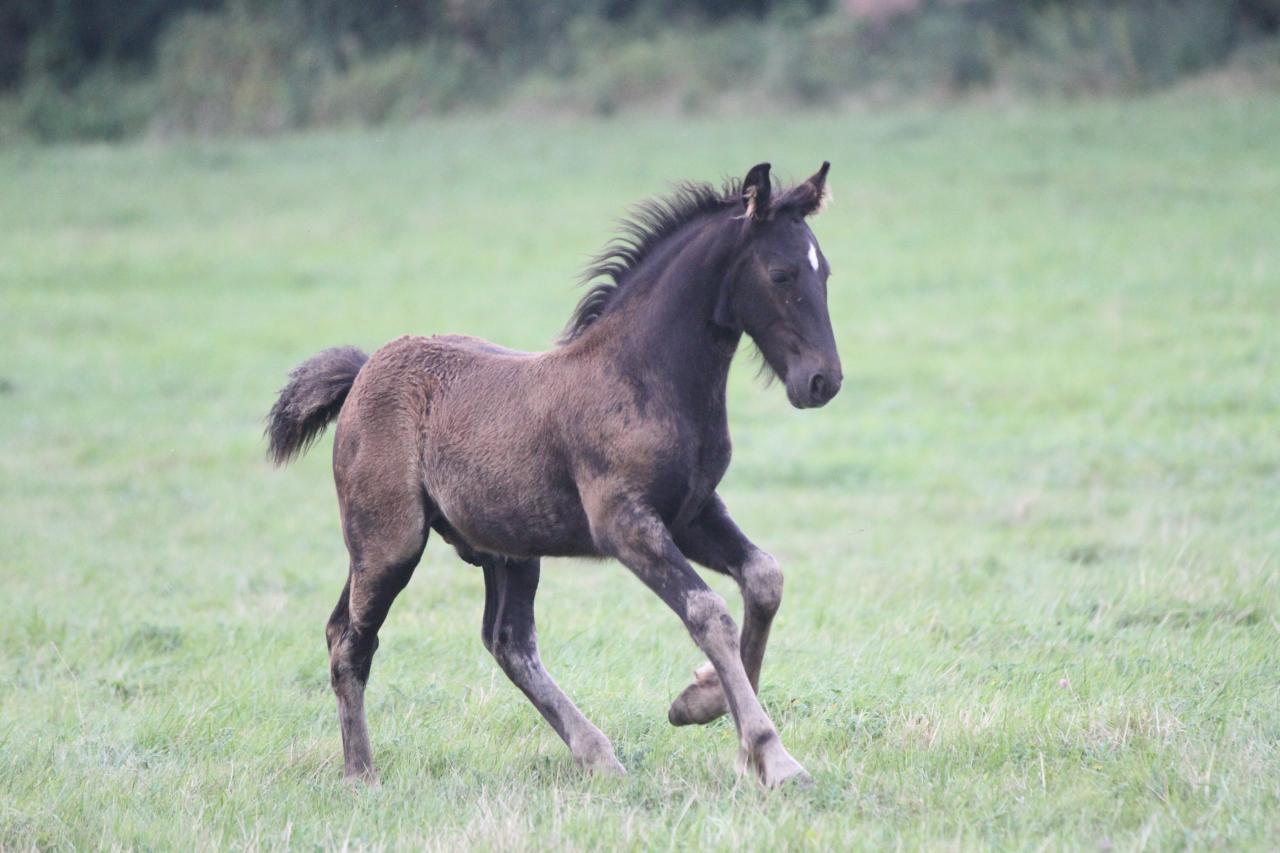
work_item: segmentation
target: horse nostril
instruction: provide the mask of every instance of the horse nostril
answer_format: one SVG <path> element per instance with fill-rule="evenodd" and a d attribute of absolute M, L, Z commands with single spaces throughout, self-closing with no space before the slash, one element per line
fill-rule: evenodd
<path fill-rule="evenodd" d="M 825 376 L 821 373 L 816 373 L 811 378 L 809 384 L 809 390 L 811 398 L 818 400 L 827 400 L 829 385 Z"/>

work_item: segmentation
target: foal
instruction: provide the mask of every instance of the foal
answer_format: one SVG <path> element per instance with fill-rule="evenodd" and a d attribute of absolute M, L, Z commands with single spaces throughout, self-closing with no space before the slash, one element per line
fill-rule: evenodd
<path fill-rule="evenodd" d="M 709 661 L 669 708 L 671 724 L 705 723 L 730 712 L 738 732 L 740 769 L 750 766 L 767 787 L 809 777 L 785 748 L 756 694 L 768 633 L 781 599 L 783 576 L 776 561 L 739 531 L 715 490 L 731 459 L 725 392 L 729 366 L 744 333 L 752 338 L 796 408 L 822 407 L 839 391 L 842 375 L 825 297 L 829 267 L 805 218 L 823 206 L 828 163 L 805 182 L 775 194 L 766 162 L 720 192 L 705 184 L 683 184 L 669 200 L 645 202 L 587 273 L 596 283 L 579 304 L 558 346 L 543 353 L 523 353 L 466 336 L 400 337 L 368 357 L 352 347 L 328 349 L 295 368 L 268 417 L 269 456 L 279 465 L 299 454 L 336 418 L 333 465 L 344 536 L 350 556 L 349 576 L 327 625 L 332 685 L 337 697 L 347 777 L 377 782 L 362 700 L 379 631 L 397 594 L 406 586 L 433 529 L 485 577 L 482 642 L 588 771 L 622 774 L 609 739 L 585 717 L 542 666 L 535 639 L 534 602 L 542 556 L 616 557 L 675 611 Z M 746 603 L 741 635 L 722 599 L 701 580 L 690 561 L 734 577 Z"/>

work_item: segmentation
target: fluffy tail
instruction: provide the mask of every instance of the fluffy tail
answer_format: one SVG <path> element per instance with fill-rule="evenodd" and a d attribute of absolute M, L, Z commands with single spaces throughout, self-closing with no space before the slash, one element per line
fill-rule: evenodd
<path fill-rule="evenodd" d="M 369 357 L 354 346 L 328 348 L 294 368 L 289 375 L 289 379 L 268 415 L 265 433 L 268 440 L 268 456 L 276 466 L 284 465 L 302 453 L 322 435 L 327 425 L 337 417 L 358 373 Z"/>

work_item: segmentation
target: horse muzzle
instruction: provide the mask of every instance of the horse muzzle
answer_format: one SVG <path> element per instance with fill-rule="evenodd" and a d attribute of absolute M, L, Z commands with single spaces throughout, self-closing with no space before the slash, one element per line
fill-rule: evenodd
<path fill-rule="evenodd" d="M 831 366 L 822 366 L 788 370 L 787 392 L 789 400 L 794 407 L 799 409 L 818 408 L 824 406 L 837 395 L 842 385 L 842 372 L 838 364 Z"/>

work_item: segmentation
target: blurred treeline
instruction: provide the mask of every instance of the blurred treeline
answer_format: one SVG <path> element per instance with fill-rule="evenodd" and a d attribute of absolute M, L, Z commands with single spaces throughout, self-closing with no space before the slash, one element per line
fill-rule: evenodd
<path fill-rule="evenodd" d="M 983 92 L 1075 94 L 1153 89 L 1211 69 L 1227 68 L 1246 79 L 1276 79 L 1280 70 L 1280 0 L 645 0 L 8 0 L 0 0 L 0 131 L 43 139 L 118 138 L 144 132 L 261 133 L 306 126 L 373 124 L 450 111 L 491 109 L 602 114 L 636 108 L 680 111 L 769 109 L 908 96 L 946 97 Z"/>

